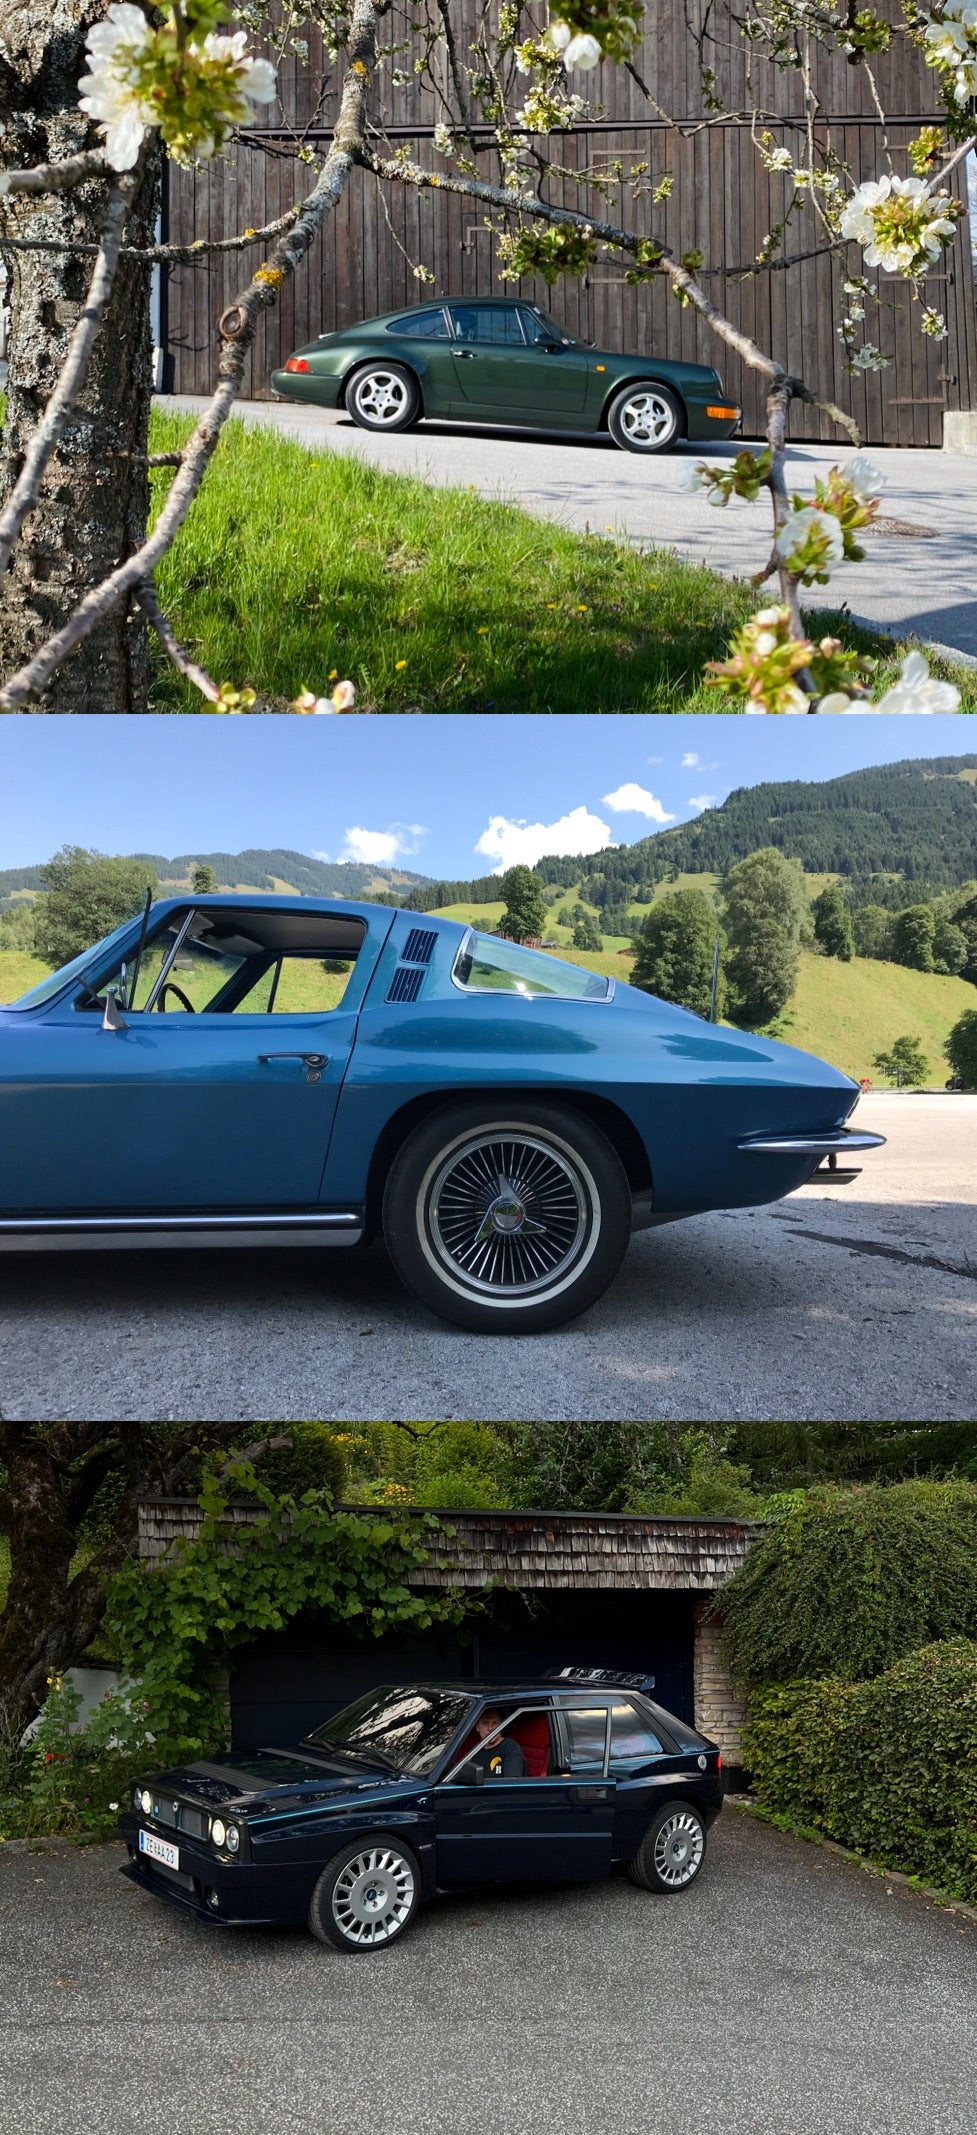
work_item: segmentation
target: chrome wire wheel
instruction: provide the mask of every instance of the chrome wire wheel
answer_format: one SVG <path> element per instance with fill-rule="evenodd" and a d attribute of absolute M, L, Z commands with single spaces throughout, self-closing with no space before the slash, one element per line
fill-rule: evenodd
<path fill-rule="evenodd" d="M 651 387 L 643 387 L 628 396 L 619 408 L 618 419 L 622 432 L 630 444 L 639 449 L 660 448 L 675 434 L 677 426 L 675 410 L 671 401 Z"/>
<path fill-rule="evenodd" d="M 475 1131 L 459 1139 L 443 1159 L 431 1167 L 422 1188 L 423 1228 L 440 1271 L 469 1293 L 512 1302 L 557 1289 L 593 1250 L 599 1229 L 599 1200 L 587 1168 L 568 1146 L 519 1128 Z"/>
<path fill-rule="evenodd" d="M 354 384 L 352 394 L 357 414 L 370 427 L 380 429 L 395 428 L 406 420 L 412 412 L 413 403 L 407 380 L 401 372 L 376 366 L 364 373 Z"/>
<path fill-rule="evenodd" d="M 343 1940 L 353 1947 L 374 1947 L 389 1942 L 405 1927 L 411 1915 L 415 1897 L 415 1879 L 412 1867 L 400 1852 L 387 1846 L 371 1846 L 364 1849 L 345 1862 L 335 1879 L 331 1896 L 332 1918 Z"/>
<path fill-rule="evenodd" d="M 664 1818 L 655 1835 L 653 1853 L 654 1868 L 661 1884 L 670 1889 L 680 1889 L 692 1881 L 701 1866 L 705 1845 L 704 1830 L 697 1817 L 685 1810 L 679 1810 Z"/>

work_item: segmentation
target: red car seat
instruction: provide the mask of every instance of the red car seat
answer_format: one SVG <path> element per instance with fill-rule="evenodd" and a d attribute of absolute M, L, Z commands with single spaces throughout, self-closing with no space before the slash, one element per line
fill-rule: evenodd
<path fill-rule="evenodd" d="M 546 1777 L 550 1769 L 550 1733 L 549 1720 L 546 1713 L 520 1715 L 506 1731 L 522 1750 L 525 1757 L 527 1777 Z"/>

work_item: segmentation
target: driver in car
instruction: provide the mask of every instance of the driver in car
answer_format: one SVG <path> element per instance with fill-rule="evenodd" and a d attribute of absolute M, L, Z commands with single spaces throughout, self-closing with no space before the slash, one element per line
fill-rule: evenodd
<path fill-rule="evenodd" d="M 527 1767 L 522 1749 L 514 1738 L 497 1733 L 504 1723 L 502 1713 L 495 1708 L 481 1712 L 475 1723 L 475 1731 L 484 1745 L 467 1760 L 472 1769 L 483 1772 L 486 1778 L 517 1778 L 525 1775 Z M 485 1743 L 488 1736 L 496 1738 L 489 1743 Z"/>

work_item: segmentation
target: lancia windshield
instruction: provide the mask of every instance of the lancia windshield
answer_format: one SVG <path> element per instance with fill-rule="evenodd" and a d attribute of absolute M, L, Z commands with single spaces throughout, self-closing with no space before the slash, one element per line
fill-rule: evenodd
<path fill-rule="evenodd" d="M 386 1688 L 369 1693 L 304 1738 L 308 1743 L 415 1776 L 426 1776 L 440 1761 L 472 1705 L 472 1699 L 460 1691 L 410 1687 Z"/>

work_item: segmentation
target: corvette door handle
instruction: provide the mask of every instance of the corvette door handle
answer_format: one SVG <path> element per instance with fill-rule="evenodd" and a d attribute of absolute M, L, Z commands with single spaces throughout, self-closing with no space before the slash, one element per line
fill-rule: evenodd
<path fill-rule="evenodd" d="M 314 1052 L 285 1051 L 281 1052 L 265 1053 L 258 1056 L 259 1061 L 263 1063 L 279 1059 L 295 1059 L 303 1061 L 307 1067 L 311 1069 L 320 1070 L 328 1064 L 327 1056 Z"/>

